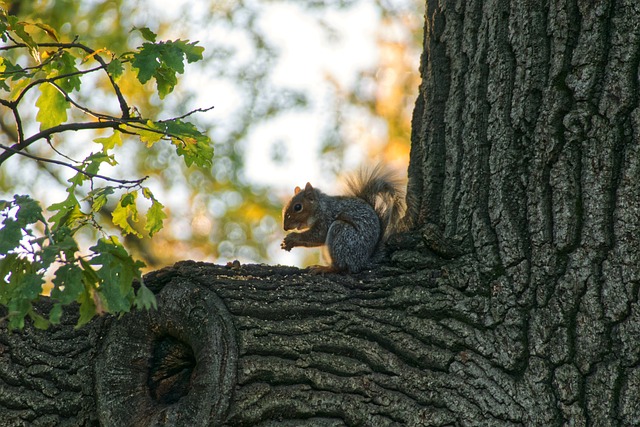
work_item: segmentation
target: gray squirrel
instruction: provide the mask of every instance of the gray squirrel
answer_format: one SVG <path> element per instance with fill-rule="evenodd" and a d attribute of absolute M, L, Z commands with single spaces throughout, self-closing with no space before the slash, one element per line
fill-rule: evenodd
<path fill-rule="evenodd" d="M 401 219 L 404 212 L 404 189 L 400 182 L 391 171 L 382 165 L 367 169 L 361 169 L 358 173 L 347 178 L 347 191 L 345 195 L 337 196 L 329 196 L 307 182 L 304 190 L 296 186 L 293 196 L 283 208 L 283 227 L 285 231 L 297 230 L 286 235 L 281 245 L 282 249 L 289 251 L 296 246 L 311 247 L 324 246 L 326 256 L 330 262 L 330 266 L 316 266 L 309 268 L 316 273 L 341 272 L 357 273 L 374 264 L 374 260 L 389 236 L 400 229 Z"/>

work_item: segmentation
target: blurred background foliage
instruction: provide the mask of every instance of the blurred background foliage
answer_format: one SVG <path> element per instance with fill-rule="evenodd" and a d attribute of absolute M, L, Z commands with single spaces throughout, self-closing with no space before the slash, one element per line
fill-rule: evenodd
<path fill-rule="evenodd" d="M 214 160 L 211 169 L 188 168 L 176 159 L 171 147 L 158 145 L 150 149 L 132 143 L 117 154 L 120 166 L 100 172 L 115 177 L 151 177 L 147 184 L 166 208 L 165 228 L 151 239 L 124 235 L 124 242 L 133 255 L 146 263 L 148 269 L 158 268 L 185 258 L 223 263 L 237 258 L 242 262 L 279 262 L 303 264 L 318 262 L 317 254 L 297 253 L 307 259 L 287 259 L 278 246 L 283 234 L 280 228 L 280 208 L 294 186 L 319 177 L 311 173 L 309 178 L 293 174 L 294 167 L 319 171 L 323 182 L 331 182 L 336 176 L 362 163 L 384 161 L 404 173 L 409 157 L 410 118 L 419 82 L 417 66 L 420 53 L 424 5 L 419 0 L 328 0 L 324 1 L 262 0 L 235 1 L 227 0 L 172 1 L 134 0 L 0 0 L 5 9 L 25 20 L 45 23 L 56 29 L 62 41 L 80 40 L 88 45 L 121 53 L 140 45 L 144 41 L 134 28 L 149 27 L 162 39 L 190 39 L 205 47 L 204 60 L 188 66 L 175 91 L 161 101 L 150 87 L 126 83 L 134 78 L 125 75 L 119 82 L 126 98 L 146 116 L 177 117 L 197 108 L 216 107 L 211 111 L 189 117 L 214 140 Z M 329 44 L 340 44 L 345 31 L 359 31 L 359 19 L 375 19 L 373 60 L 363 69 L 348 63 L 332 65 L 351 69 L 354 76 L 348 83 L 325 69 L 322 88 L 292 87 L 273 77 L 280 65 L 282 47 L 270 33 L 263 17 L 276 7 L 294 11 L 289 16 L 317 26 Z M 62 200 L 70 171 L 15 156 L 0 169 L 0 198 L 26 193 L 46 205 Z M 295 142 L 299 149 L 291 149 L 291 141 L 261 135 L 260 129 L 277 122 L 285 125 L 305 114 L 317 114 L 317 103 L 330 107 L 322 111 L 322 130 Z M 52 143 L 69 157 L 79 157 L 92 137 L 75 138 L 66 134 Z M 89 105 L 101 105 L 108 90 L 107 82 L 97 80 L 77 96 Z M 10 118 L 0 115 L 0 137 L 6 144 L 15 142 Z M 50 157 L 48 144 L 30 147 L 30 153 Z M 347 25 L 337 26 L 331 20 L 342 15 L 350 16 Z M 110 221 L 112 206 L 104 206 L 105 223 Z M 22 119 L 35 122 L 35 109 Z M 305 72 L 303 57 L 301 65 L 291 72 Z M 309 43 L 309 55 L 313 55 L 317 47 Z M 358 10 L 374 11 L 359 18 Z M 285 178 L 274 182 L 275 175 Z"/>

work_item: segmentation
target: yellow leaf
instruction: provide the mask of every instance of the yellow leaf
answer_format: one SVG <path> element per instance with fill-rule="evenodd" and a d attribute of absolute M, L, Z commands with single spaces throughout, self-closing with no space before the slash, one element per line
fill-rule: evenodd
<path fill-rule="evenodd" d="M 121 146 L 123 142 L 122 141 L 122 137 L 120 132 L 115 129 L 111 136 L 107 137 L 97 138 L 93 141 L 97 143 L 103 145 L 103 151 L 107 151 L 114 148 L 115 145 Z"/>

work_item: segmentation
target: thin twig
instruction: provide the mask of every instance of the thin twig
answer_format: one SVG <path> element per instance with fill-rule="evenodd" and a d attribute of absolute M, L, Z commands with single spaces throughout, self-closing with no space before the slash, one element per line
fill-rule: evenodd
<path fill-rule="evenodd" d="M 10 101 L 15 105 L 17 105 L 27 92 L 32 88 L 36 86 L 47 82 L 53 84 L 57 80 L 59 80 L 80 75 L 88 74 L 102 69 L 102 67 L 95 67 L 95 68 L 84 70 L 78 70 L 78 71 L 60 75 L 53 76 L 48 78 L 37 79 L 32 81 L 23 88 L 14 101 Z"/>
<path fill-rule="evenodd" d="M 66 101 L 70 103 L 75 107 L 80 110 L 87 115 L 94 118 L 99 120 L 104 119 L 113 119 L 113 117 L 111 116 L 95 112 L 81 105 L 75 101 L 71 97 L 68 92 L 61 88 L 57 83 L 53 82 L 48 82 L 52 85 L 64 96 Z"/>
<path fill-rule="evenodd" d="M 47 138 L 46 140 L 50 148 L 56 153 L 60 156 L 67 159 L 68 160 L 75 163 L 80 163 L 80 162 L 68 156 L 60 151 L 56 148 L 54 146 L 52 142 L 51 143 L 51 138 Z"/>
<path fill-rule="evenodd" d="M 129 112 L 130 109 L 119 87 L 114 80 L 110 74 L 106 72 L 107 64 L 97 52 L 87 46 L 76 42 L 72 43 L 62 44 L 63 48 L 73 47 L 81 49 L 88 53 L 101 64 L 102 68 L 104 68 L 110 82 L 116 94 L 120 107 L 122 114 L 122 119 L 127 119 L 130 117 Z M 42 43 L 38 45 L 45 47 L 51 46 L 55 46 L 57 44 L 49 43 Z"/>
<path fill-rule="evenodd" d="M 162 123 L 176 120 L 180 120 L 190 116 L 197 113 L 204 113 L 214 109 L 214 105 L 206 108 L 198 108 L 191 111 L 181 116 L 169 119 L 159 120 L 158 123 Z"/>
<path fill-rule="evenodd" d="M 84 171 L 80 168 L 68 163 L 62 161 L 40 157 L 20 150 L 16 150 L 11 147 L 0 144 L 0 148 L 5 150 L 12 151 L 16 154 L 38 161 L 55 164 L 67 167 L 76 171 L 92 179 L 97 178 L 129 186 L 137 186 L 149 178 L 149 175 L 137 180 L 121 180 L 98 174 L 95 174 Z"/>

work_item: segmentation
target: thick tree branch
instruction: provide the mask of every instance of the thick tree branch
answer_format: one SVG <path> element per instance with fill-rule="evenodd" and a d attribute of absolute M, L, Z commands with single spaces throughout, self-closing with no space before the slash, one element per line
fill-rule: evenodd
<path fill-rule="evenodd" d="M 0 165 L 6 160 L 15 154 L 17 154 L 22 150 L 40 139 L 48 139 L 51 135 L 67 131 L 75 131 L 89 129 L 97 129 L 112 128 L 117 129 L 123 122 L 119 120 L 110 120 L 108 121 L 88 122 L 63 124 L 46 129 L 22 141 L 22 143 L 15 144 L 10 147 L 3 147 L 6 150 L 0 154 Z"/>

